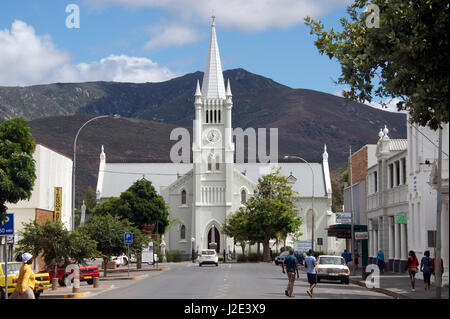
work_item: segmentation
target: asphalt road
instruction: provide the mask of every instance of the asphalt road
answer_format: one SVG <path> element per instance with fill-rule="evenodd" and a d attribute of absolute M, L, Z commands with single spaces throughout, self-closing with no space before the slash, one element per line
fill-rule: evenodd
<path fill-rule="evenodd" d="M 114 289 L 109 290 L 87 298 L 91 299 L 289 299 L 284 294 L 288 282 L 287 275 L 283 274 L 280 266 L 265 263 L 239 264 L 221 264 L 217 267 L 207 265 L 200 268 L 197 263 L 182 263 L 178 264 L 167 264 L 168 270 L 161 272 L 149 272 L 146 278 L 139 280 L 114 281 L 108 282 L 114 285 Z M 314 291 L 316 299 L 392 299 L 386 295 L 368 290 L 359 286 L 351 284 L 347 285 L 336 282 L 320 282 Z M 301 270 L 299 279 L 295 283 L 294 292 L 295 298 L 304 299 L 310 299 L 306 292 L 308 285 L 305 272 Z"/>

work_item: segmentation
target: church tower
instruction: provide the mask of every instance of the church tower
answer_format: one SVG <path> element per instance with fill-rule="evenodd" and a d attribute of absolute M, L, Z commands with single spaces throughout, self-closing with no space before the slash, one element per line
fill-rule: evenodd
<path fill-rule="evenodd" d="M 194 202 L 193 213 L 193 233 L 199 248 L 207 248 L 211 242 L 216 242 L 219 250 L 220 248 L 221 228 L 226 215 L 231 211 L 233 191 L 232 192 L 234 165 L 234 144 L 232 138 L 232 125 L 231 121 L 232 103 L 231 87 L 229 80 L 226 89 L 223 76 L 216 34 L 214 17 L 213 17 L 207 61 L 201 88 L 198 80 L 195 95 L 195 117 L 193 129 L 193 158 L 194 162 L 193 171 Z"/>

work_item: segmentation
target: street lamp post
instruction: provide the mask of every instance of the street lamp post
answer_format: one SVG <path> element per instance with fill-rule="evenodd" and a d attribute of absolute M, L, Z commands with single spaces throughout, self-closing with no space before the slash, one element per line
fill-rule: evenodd
<path fill-rule="evenodd" d="M 314 231 L 315 227 L 314 216 L 314 173 L 312 167 L 309 162 L 308 162 L 304 159 L 298 156 L 287 156 L 287 154 L 284 158 L 284 159 L 288 159 L 293 158 L 301 160 L 307 164 L 308 164 L 309 167 L 311 171 L 312 177 L 312 234 L 311 239 L 312 237 L 312 244 L 311 242 L 312 248 L 313 251 L 314 249 Z"/>
<path fill-rule="evenodd" d="M 75 230 L 75 218 L 74 220 L 75 212 L 75 184 L 76 178 L 75 174 L 76 170 L 76 152 L 77 140 L 80 133 L 83 128 L 89 123 L 95 120 L 102 118 L 111 117 L 116 118 L 120 118 L 120 115 L 115 114 L 117 115 L 110 116 L 112 115 L 103 115 L 92 118 L 84 123 L 79 129 L 75 137 L 74 144 L 73 168 L 72 173 L 72 231 Z"/>

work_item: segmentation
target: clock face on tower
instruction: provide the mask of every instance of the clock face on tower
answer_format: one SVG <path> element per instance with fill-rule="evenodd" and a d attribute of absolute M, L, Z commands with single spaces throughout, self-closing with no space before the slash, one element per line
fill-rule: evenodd
<path fill-rule="evenodd" d="M 205 140 L 209 143 L 211 144 L 215 144 L 219 142 L 221 139 L 221 134 L 219 130 L 215 129 L 212 129 L 205 131 L 204 136 Z"/>

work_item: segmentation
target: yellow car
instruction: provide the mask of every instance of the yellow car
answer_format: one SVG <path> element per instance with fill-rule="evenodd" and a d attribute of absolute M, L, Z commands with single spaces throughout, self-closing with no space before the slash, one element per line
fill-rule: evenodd
<path fill-rule="evenodd" d="M 22 263 L 20 262 L 8 262 L 8 296 L 14 292 Z M 47 273 L 35 273 L 35 279 L 36 281 L 34 290 L 35 298 L 39 298 L 40 294 L 46 289 L 48 289 L 51 287 L 50 280 L 50 275 Z M 0 265 L 0 297 L 1 299 L 5 298 L 5 263 L 1 262 Z"/>

